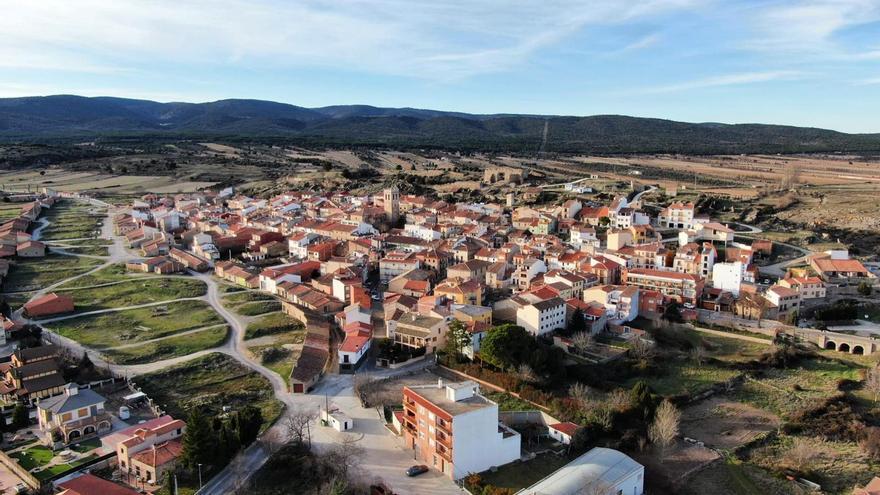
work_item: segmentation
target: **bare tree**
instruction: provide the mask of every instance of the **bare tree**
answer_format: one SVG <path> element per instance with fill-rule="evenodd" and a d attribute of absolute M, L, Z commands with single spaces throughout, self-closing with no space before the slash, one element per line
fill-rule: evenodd
<path fill-rule="evenodd" d="M 593 336 L 590 332 L 586 331 L 582 331 L 577 333 L 572 336 L 572 344 L 578 353 L 581 355 L 585 354 L 592 344 L 593 340 Z"/>
<path fill-rule="evenodd" d="M 289 441 L 300 443 L 307 443 L 311 446 L 310 429 L 310 425 L 316 416 L 315 412 L 304 409 L 292 410 L 285 418 L 283 424 Z"/>
<path fill-rule="evenodd" d="M 876 403 L 880 397 L 880 365 L 876 365 L 867 371 L 864 383 L 864 388 L 872 394 L 874 403 Z"/>
<path fill-rule="evenodd" d="M 648 361 L 653 357 L 654 353 L 653 346 L 643 339 L 638 336 L 630 341 L 630 347 L 629 352 L 632 357 L 640 361 Z"/>
<path fill-rule="evenodd" d="M 621 388 L 618 388 L 606 395 L 604 400 L 612 410 L 622 411 L 628 408 L 631 403 L 631 398 L 629 392 Z"/>
<path fill-rule="evenodd" d="M 705 360 L 706 356 L 706 352 L 705 348 L 701 345 L 697 345 L 691 350 L 690 355 L 695 364 L 699 366 L 703 364 Z"/>
<path fill-rule="evenodd" d="M 576 382 L 570 386 L 568 391 L 571 398 L 582 408 L 586 408 L 591 401 L 593 394 L 589 387 L 579 382 Z"/>
<path fill-rule="evenodd" d="M 783 462 L 791 468 L 802 473 L 809 470 L 814 464 L 821 454 L 821 450 L 816 446 L 812 444 L 809 440 L 801 438 L 795 438 L 791 448 L 783 454 Z"/>
<path fill-rule="evenodd" d="M 532 367 L 525 363 L 521 363 L 517 368 L 515 373 L 518 378 L 524 382 L 533 383 L 537 382 L 538 378 Z"/>
<path fill-rule="evenodd" d="M 679 410 L 668 400 L 664 400 L 656 410 L 654 420 L 650 426 L 648 431 L 651 441 L 659 448 L 661 460 L 665 457 L 666 449 L 673 444 L 679 433 L 679 429 L 681 414 Z"/>

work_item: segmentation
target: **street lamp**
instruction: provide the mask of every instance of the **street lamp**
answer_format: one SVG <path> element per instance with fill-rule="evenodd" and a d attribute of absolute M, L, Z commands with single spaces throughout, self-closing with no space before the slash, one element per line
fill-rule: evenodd
<path fill-rule="evenodd" d="M 202 477 L 201 470 L 202 464 L 200 463 L 198 463 L 198 467 L 199 483 L 199 487 L 200 491 L 202 487 Z"/>

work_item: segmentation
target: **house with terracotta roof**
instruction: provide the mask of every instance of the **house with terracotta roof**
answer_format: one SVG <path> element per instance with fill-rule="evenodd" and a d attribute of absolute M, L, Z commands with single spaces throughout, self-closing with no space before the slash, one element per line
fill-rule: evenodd
<path fill-rule="evenodd" d="M 580 426 L 572 422 L 563 422 L 561 423 L 556 423 L 548 425 L 548 432 L 550 437 L 565 445 L 570 445 L 572 438 L 579 427 Z"/>
<path fill-rule="evenodd" d="M 130 484 L 138 477 L 161 482 L 162 477 L 158 476 L 154 465 L 158 459 L 148 459 L 146 465 L 137 466 L 135 462 L 135 456 L 142 452 L 149 451 L 158 457 L 167 453 L 167 449 L 157 448 L 181 437 L 185 431 L 186 425 L 184 421 L 175 419 L 170 416 L 166 415 L 142 424 L 131 427 L 121 433 L 127 437 L 116 444 L 117 464 L 120 470 L 126 475 L 126 479 Z M 147 473 L 151 473 L 152 477 L 147 477 Z"/>
<path fill-rule="evenodd" d="M 150 447 L 140 451 L 130 457 L 130 463 L 131 469 L 135 476 L 134 480 L 136 484 L 138 478 L 149 484 L 160 484 L 164 479 L 166 472 L 173 470 L 177 463 L 178 459 L 182 453 L 183 447 L 180 439 L 175 439 L 158 444 L 154 444 Z"/>
<path fill-rule="evenodd" d="M 29 318 L 42 317 L 67 313 L 74 311 L 74 302 L 72 297 L 65 295 L 59 295 L 53 292 L 32 300 L 23 305 L 24 314 Z"/>
<path fill-rule="evenodd" d="M 865 283 L 872 287 L 878 287 L 878 277 L 866 268 L 860 261 L 849 258 L 848 253 L 829 252 L 810 256 L 808 259 L 810 266 L 826 284 L 827 290 L 833 294 L 855 294 L 860 284 Z"/>
<path fill-rule="evenodd" d="M 58 484 L 58 488 L 62 490 L 57 495 L 139 495 L 138 491 L 125 487 L 99 477 L 87 473 Z"/>
<path fill-rule="evenodd" d="M 853 490 L 853 495 L 880 495 L 880 477 L 876 476 L 871 479 L 871 481 L 863 487 L 858 487 Z"/>
<path fill-rule="evenodd" d="M 16 255 L 19 257 L 29 258 L 40 257 L 44 257 L 46 253 L 46 246 L 43 242 L 29 240 L 17 245 L 16 250 Z"/>
<path fill-rule="evenodd" d="M 347 324 L 342 328 L 345 333 L 344 339 L 337 349 L 339 366 L 341 373 L 354 372 L 365 362 L 369 353 L 371 347 L 373 331 L 371 324 L 358 321 L 354 321 Z"/>
<path fill-rule="evenodd" d="M 482 305 L 483 295 L 483 284 L 477 279 L 464 280 L 457 278 L 448 278 L 434 288 L 434 294 L 438 296 L 444 296 L 458 304 Z"/>

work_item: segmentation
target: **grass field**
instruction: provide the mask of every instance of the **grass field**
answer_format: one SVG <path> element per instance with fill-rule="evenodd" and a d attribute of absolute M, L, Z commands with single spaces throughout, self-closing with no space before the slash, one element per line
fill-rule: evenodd
<path fill-rule="evenodd" d="M 52 247 L 56 247 L 70 253 L 94 256 L 109 256 L 109 249 L 107 246 L 93 245 L 84 245 L 82 246 L 75 246 L 71 247 L 63 246 L 49 246 Z"/>
<path fill-rule="evenodd" d="M 537 455 L 534 459 L 524 462 L 514 462 L 500 467 L 494 472 L 486 471 L 479 474 L 485 484 L 490 484 L 502 488 L 509 488 L 515 492 L 532 485 L 568 463 L 572 459 L 550 453 Z"/>
<path fill-rule="evenodd" d="M 12 219 L 18 217 L 21 211 L 21 207 L 29 203 L 0 203 L 0 222 Z"/>
<path fill-rule="evenodd" d="M 124 264 L 113 264 L 70 282 L 65 283 L 61 287 L 65 288 L 88 287 L 95 285 L 134 279 L 139 277 L 142 278 L 149 278 L 149 275 L 137 273 L 128 273 L 125 268 Z"/>
<path fill-rule="evenodd" d="M 188 334 L 174 337 L 155 342 L 146 343 L 142 345 L 120 349 L 110 349 L 103 352 L 104 356 L 109 360 L 118 364 L 123 364 L 127 365 L 149 363 L 186 355 L 221 345 L 226 339 L 228 335 L 228 326 L 215 327 Z"/>
<path fill-rule="evenodd" d="M 100 260 L 96 259 L 57 255 L 49 255 L 43 258 L 17 259 L 10 268 L 10 272 L 4 281 L 3 286 L 5 291 L 28 291 L 41 289 L 65 279 L 81 274 L 90 270 L 101 264 Z"/>
<path fill-rule="evenodd" d="M 63 289 L 64 293 L 74 298 L 77 311 L 87 311 L 122 307 L 183 298 L 203 296 L 207 291 L 207 286 L 203 281 L 180 278 L 148 278 L 144 280 L 136 279 L 112 285 L 100 287 L 77 289 Z"/>
<path fill-rule="evenodd" d="M 262 410 L 265 428 L 275 420 L 281 412 L 283 404 L 275 399 L 271 385 L 267 379 L 256 372 L 248 369 L 233 358 L 219 353 L 214 353 L 156 372 L 137 377 L 133 380 L 152 398 L 174 417 L 186 418 L 188 410 L 192 407 L 198 407 L 205 415 L 215 415 L 221 413 L 223 406 L 229 406 L 235 409 L 247 405 L 254 405 Z"/>
<path fill-rule="evenodd" d="M 248 316 L 256 316 L 268 313 L 280 311 L 281 305 L 273 296 L 261 292 L 251 291 L 244 291 L 228 294 L 223 299 L 223 305 L 241 315 Z"/>
<path fill-rule="evenodd" d="M 800 367 L 791 369 L 772 369 L 767 371 L 766 375 L 756 380 L 749 380 L 733 395 L 737 399 L 777 414 L 784 418 L 795 411 L 816 403 L 836 392 L 838 381 L 843 379 L 860 380 L 858 368 L 835 361 L 823 359 L 810 359 L 802 362 Z"/>
<path fill-rule="evenodd" d="M 283 313 L 271 313 L 261 317 L 247 326 L 245 336 L 245 340 L 257 338 L 263 336 L 278 334 L 303 329 L 303 324 L 297 320 Z"/>
<path fill-rule="evenodd" d="M 167 336 L 188 330 L 219 324 L 225 322 L 208 304 L 201 301 L 179 301 L 164 305 L 83 316 L 52 323 L 45 325 L 53 331 L 87 346 L 99 349 L 119 346 Z"/>
<path fill-rule="evenodd" d="M 42 240 L 59 240 L 95 237 L 95 233 L 99 231 L 103 222 L 106 218 L 106 209 L 97 207 L 84 203 L 80 203 L 69 200 L 61 200 L 45 212 L 43 216 L 51 224 L 42 231 Z"/>

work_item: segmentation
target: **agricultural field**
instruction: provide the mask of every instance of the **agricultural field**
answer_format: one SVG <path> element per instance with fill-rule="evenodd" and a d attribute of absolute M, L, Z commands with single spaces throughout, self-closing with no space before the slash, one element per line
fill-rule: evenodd
<path fill-rule="evenodd" d="M 109 312 L 93 315 L 80 316 L 46 324 L 52 331 L 87 346 L 100 350 L 165 337 L 189 330 L 221 324 L 225 321 L 204 301 L 185 301 L 173 302 L 163 305 Z"/>
<path fill-rule="evenodd" d="M 26 205 L 28 203 L 15 203 L 8 202 L 4 203 L 0 203 L 0 222 L 12 219 L 18 217 L 21 211 L 22 206 Z"/>
<path fill-rule="evenodd" d="M 148 192 L 162 192 L 167 193 L 190 192 L 209 187 L 216 182 L 210 181 L 193 180 L 195 173 L 188 177 L 177 178 L 173 176 L 116 174 L 93 171 L 83 171 L 69 170 L 62 168 L 51 167 L 39 173 L 34 171 L 21 171 L 0 173 L 0 181 L 9 191 L 25 191 L 29 188 L 34 189 L 48 187 L 62 191 L 99 193 L 103 196 L 141 194 Z M 127 165 L 120 165 L 120 172 Z"/>
<path fill-rule="evenodd" d="M 101 264 L 99 259 L 50 254 L 43 258 L 35 258 L 17 259 L 10 268 L 9 275 L 4 279 L 3 288 L 5 292 L 21 292 L 38 290 L 57 283 L 68 278 L 88 272 Z"/>
<path fill-rule="evenodd" d="M 105 350 L 101 353 L 108 360 L 118 364 L 129 365 L 149 363 L 187 355 L 200 351 L 221 346 L 228 336 L 228 328 L 225 324 L 204 329 L 134 346 L 128 346 Z"/>
<path fill-rule="evenodd" d="M 184 298 L 191 298 L 204 296 L 207 292 L 207 287 L 204 282 L 180 277 L 152 277 L 144 279 L 135 279 L 89 288 L 63 288 L 57 291 L 73 297 L 78 312 L 90 311 L 131 306 Z"/>
<path fill-rule="evenodd" d="M 222 413 L 223 406 L 229 406 L 235 409 L 251 404 L 261 409 L 266 429 L 279 415 L 284 405 L 274 398 L 273 390 L 268 380 L 225 354 L 213 353 L 160 371 L 139 376 L 132 380 L 171 415 L 185 418 L 190 407 L 199 407 L 205 415 L 212 416 Z"/>

